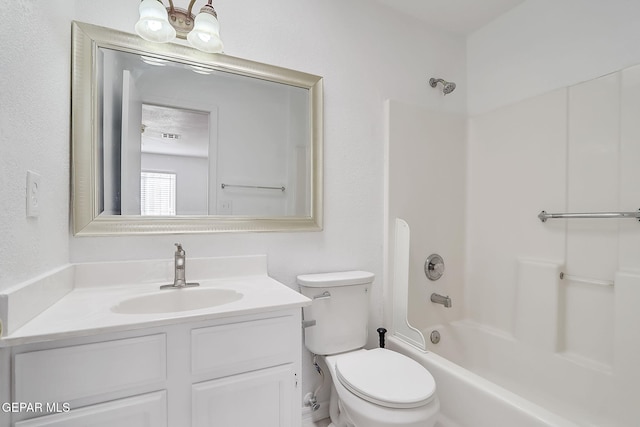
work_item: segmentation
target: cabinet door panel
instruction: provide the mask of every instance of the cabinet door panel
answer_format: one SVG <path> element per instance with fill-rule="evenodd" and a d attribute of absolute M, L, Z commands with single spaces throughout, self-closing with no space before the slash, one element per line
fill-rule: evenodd
<path fill-rule="evenodd" d="M 211 379 L 283 364 L 292 362 L 292 357 L 299 348 L 299 344 L 294 340 L 299 334 L 299 325 L 289 315 L 265 320 L 236 323 L 212 327 L 194 329 L 191 334 L 192 344 L 192 372 L 195 380 Z"/>
<path fill-rule="evenodd" d="M 148 336 L 124 339 L 16 354 L 14 361 L 14 402 L 68 402 L 76 399 L 95 396 L 161 382 L 166 378 L 166 339 L 164 333 Z"/>
<path fill-rule="evenodd" d="M 279 366 L 192 385 L 192 427 L 292 427 L 292 421 L 294 378 L 293 364 Z"/>
<path fill-rule="evenodd" d="M 86 407 L 64 413 L 56 414 L 28 420 L 15 423 L 15 427 L 138 427 L 167 427 L 167 411 L 166 392 L 162 391 L 134 397 Z"/>

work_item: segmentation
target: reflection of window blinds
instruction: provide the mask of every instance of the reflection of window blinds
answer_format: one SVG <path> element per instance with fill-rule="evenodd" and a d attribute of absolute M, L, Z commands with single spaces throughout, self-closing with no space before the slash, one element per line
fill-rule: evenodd
<path fill-rule="evenodd" d="M 161 216 L 176 215 L 176 173 L 147 172 L 143 171 L 141 174 L 141 215 L 156 215 Z"/>

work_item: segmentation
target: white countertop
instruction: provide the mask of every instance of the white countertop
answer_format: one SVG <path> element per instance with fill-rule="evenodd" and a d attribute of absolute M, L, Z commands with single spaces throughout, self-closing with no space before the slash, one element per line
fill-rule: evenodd
<path fill-rule="evenodd" d="M 76 287 L 52 305 L 12 333 L 0 339 L 0 347 L 5 347 L 36 342 L 93 335 L 99 333 L 124 331 L 183 322 L 197 321 L 297 308 L 311 304 L 311 300 L 265 274 L 227 277 L 197 281 L 201 285 L 197 288 L 159 291 L 159 286 L 168 282 L 133 284 L 121 284 L 105 286 L 82 286 Z M 187 292 L 191 289 L 202 289 L 204 288 L 221 288 L 230 289 L 243 294 L 241 299 L 225 304 L 202 309 L 165 313 L 133 314 L 116 313 L 110 309 L 125 299 L 161 292 Z"/>

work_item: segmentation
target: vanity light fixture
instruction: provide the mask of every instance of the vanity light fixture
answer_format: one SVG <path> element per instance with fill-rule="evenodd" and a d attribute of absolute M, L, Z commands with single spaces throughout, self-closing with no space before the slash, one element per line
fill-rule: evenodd
<path fill-rule="evenodd" d="M 216 12 L 212 5 L 212 0 L 203 6 L 196 17 L 191 13 L 196 0 L 191 0 L 187 10 L 175 7 L 172 0 L 169 0 L 169 7 L 165 7 L 161 0 L 142 0 L 139 7 L 140 18 L 135 27 L 136 33 L 145 40 L 160 43 L 167 43 L 176 37 L 186 39 L 195 48 L 208 53 L 220 53 L 223 49 L 223 44 L 219 35 L 219 25 Z"/>

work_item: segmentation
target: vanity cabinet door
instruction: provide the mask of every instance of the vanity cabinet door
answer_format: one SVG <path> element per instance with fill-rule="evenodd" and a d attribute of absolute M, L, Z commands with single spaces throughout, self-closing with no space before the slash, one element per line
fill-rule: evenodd
<path fill-rule="evenodd" d="M 192 427 L 292 427 L 294 415 L 294 391 L 297 381 L 292 363 L 196 384 L 192 386 Z"/>
<path fill-rule="evenodd" d="M 152 393 L 71 410 L 65 413 L 54 414 L 15 423 L 14 427 L 139 427 L 167 427 L 167 404 L 165 391 Z"/>

